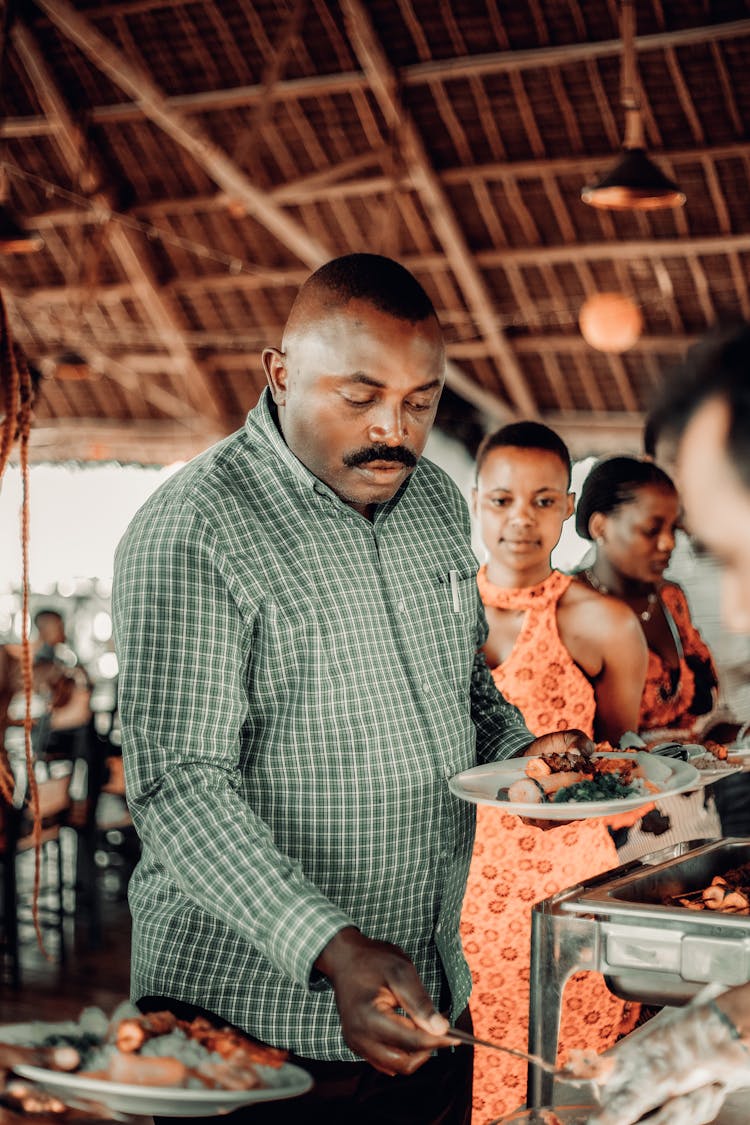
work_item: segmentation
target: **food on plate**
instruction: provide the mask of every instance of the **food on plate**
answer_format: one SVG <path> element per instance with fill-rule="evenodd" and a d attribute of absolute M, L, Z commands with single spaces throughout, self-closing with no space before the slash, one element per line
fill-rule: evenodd
<path fill-rule="evenodd" d="M 67 1111 L 66 1105 L 56 1096 L 38 1088 L 27 1082 L 18 1080 L 13 1080 L 5 1085 L 3 1092 L 3 1101 L 7 1108 L 14 1109 L 26 1114 L 44 1114 L 51 1115 L 62 1114 Z"/>
<path fill-rule="evenodd" d="M 729 870 L 722 875 L 715 875 L 707 887 L 693 891 L 681 893 L 670 897 L 668 905 L 678 904 L 692 910 L 709 910 L 725 913 L 744 915 L 750 915 L 750 863 Z"/>
<path fill-rule="evenodd" d="M 557 1114 L 551 1110 L 544 1109 L 540 1111 L 540 1118 L 544 1125 L 563 1125 L 563 1124 Z"/>
<path fill-rule="evenodd" d="M 0 1043 L 0 1073 L 10 1070 L 20 1064 L 31 1065 L 57 1071 L 74 1071 L 80 1066 L 81 1059 L 79 1051 L 74 1047 L 65 1045 L 44 1047 L 22 1046 L 14 1044 Z"/>
<path fill-rule="evenodd" d="M 605 801 L 641 796 L 645 798 L 659 792 L 659 788 L 645 776 L 636 759 L 623 757 L 605 757 L 597 755 L 613 753 L 611 745 L 607 742 L 598 744 L 596 756 L 574 750 L 528 758 L 525 765 L 525 776 L 499 792 L 497 797 L 519 803 L 538 804 L 550 802 L 561 803 L 572 801 Z"/>
<path fill-rule="evenodd" d="M 233 1028 L 215 1026 L 205 1019 L 181 1020 L 168 1011 L 143 1014 L 129 1004 L 120 1006 L 109 1020 L 100 1009 L 85 1009 L 77 1023 L 63 1025 L 31 1024 L 40 1041 L 30 1047 L 0 1046 L 0 1066 L 12 1067 L 22 1062 L 39 1067 L 73 1070 L 82 1077 L 140 1086 L 240 1090 L 251 1089 L 265 1085 L 257 1065 L 279 1069 L 287 1058 L 287 1052 L 249 1039 Z"/>

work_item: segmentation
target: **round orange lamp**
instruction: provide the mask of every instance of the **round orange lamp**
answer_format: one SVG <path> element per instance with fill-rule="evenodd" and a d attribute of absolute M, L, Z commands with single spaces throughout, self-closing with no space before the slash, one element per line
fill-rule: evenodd
<path fill-rule="evenodd" d="M 603 292 L 591 296 L 584 302 L 579 314 L 579 327 L 584 338 L 588 344 L 600 351 L 617 354 L 626 351 L 635 344 L 641 334 L 643 323 L 641 312 L 632 299 L 623 294 L 615 292 Z"/>

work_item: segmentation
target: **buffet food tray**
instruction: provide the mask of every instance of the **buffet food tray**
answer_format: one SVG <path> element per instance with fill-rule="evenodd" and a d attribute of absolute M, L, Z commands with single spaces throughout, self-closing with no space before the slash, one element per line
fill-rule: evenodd
<path fill-rule="evenodd" d="M 651 854 L 538 903 L 532 910 L 531 980 L 529 1050 L 553 1062 L 556 1057 L 561 1001 L 565 981 L 575 972 L 584 968 L 603 973 L 612 992 L 624 998 L 661 1006 L 685 1004 L 710 981 L 732 986 L 750 981 L 750 916 L 691 909 L 675 903 L 675 897 L 707 887 L 715 876 L 750 862 L 750 838 L 731 838 L 708 842 L 694 841 Z M 529 1074 L 529 1105 L 538 1106 L 549 1100 L 549 1084 L 540 1072 Z"/>

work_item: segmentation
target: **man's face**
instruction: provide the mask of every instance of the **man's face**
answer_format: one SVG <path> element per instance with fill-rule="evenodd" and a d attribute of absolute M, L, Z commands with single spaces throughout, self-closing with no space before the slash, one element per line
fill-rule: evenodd
<path fill-rule="evenodd" d="M 350 301 L 344 308 L 312 310 L 284 339 L 284 353 L 268 348 L 262 357 L 286 443 L 294 454 L 315 475 L 357 511 L 369 516 L 372 506 L 390 500 L 413 469 L 421 455 L 433 423 L 444 376 L 444 348 L 440 328 L 434 317 L 414 324 L 379 311 L 364 301 Z"/>
<path fill-rule="evenodd" d="M 680 446 L 677 471 L 680 490 L 690 531 L 717 559 L 723 568 L 722 583 L 722 613 L 726 627 L 733 632 L 750 633 L 750 492 L 744 485 L 727 457 L 726 442 L 729 420 L 728 406 L 723 399 L 713 398 L 700 407 L 686 429 Z"/>

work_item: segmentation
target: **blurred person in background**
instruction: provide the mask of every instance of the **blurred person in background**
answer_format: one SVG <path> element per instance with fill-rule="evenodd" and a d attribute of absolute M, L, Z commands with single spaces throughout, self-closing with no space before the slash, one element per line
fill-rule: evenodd
<path fill-rule="evenodd" d="M 691 351 L 666 388 L 659 407 L 678 418 L 676 474 L 688 529 L 718 562 L 721 569 L 721 612 L 726 629 L 750 636 L 750 325 L 746 325 L 708 337 Z M 663 1125 L 705 1125 L 714 1121 L 729 1092 L 750 1086 L 750 983 L 728 990 L 710 1002 L 698 997 L 694 1003 L 671 1013 L 667 1021 L 654 1020 L 643 1034 L 614 1048 L 615 1068 L 599 1094 L 603 1106 L 590 1119 L 598 1125 L 632 1125 L 652 1110 L 660 1109 Z"/>
<path fill-rule="evenodd" d="M 497 688 L 521 710 L 529 729 L 536 732 L 574 727 L 616 746 L 621 735 L 637 725 L 648 660 L 646 641 L 634 613 L 617 599 L 605 598 L 552 567 L 550 556 L 574 507 L 569 451 L 559 436 L 541 423 L 526 421 L 511 424 L 486 437 L 478 450 L 472 508 L 487 558 L 477 577 L 490 631 L 483 650 Z M 462 917 L 462 937 L 473 980 L 472 1015 L 477 1035 L 522 1050 L 527 1048 L 532 904 L 619 865 L 615 844 L 604 819 L 591 819 L 540 828 L 498 808 L 477 808 L 477 833 Z M 565 986 L 558 1054 L 563 1062 L 570 1048 L 604 1049 L 633 1026 L 639 1009 L 610 994 L 601 975 L 582 971 Z M 522 1060 L 488 1051 L 475 1057 L 474 1122 L 480 1125 L 519 1106 L 525 1098 L 526 1066 Z M 641 813 L 630 813 L 623 820 L 631 824 Z"/>
<path fill-rule="evenodd" d="M 666 740 L 671 732 L 690 733 L 698 718 L 714 709 L 718 679 L 710 651 L 693 623 L 685 594 L 677 584 L 663 579 L 674 547 L 681 506 L 674 483 L 664 471 L 651 461 L 627 456 L 613 456 L 597 461 L 584 481 L 576 513 L 576 530 L 580 536 L 594 542 L 594 553 L 586 567 L 576 573 L 579 581 L 597 591 L 625 602 L 636 615 L 648 646 L 648 667 L 636 731 L 652 741 Z M 621 863 L 684 840 L 717 838 L 722 832 L 713 798 L 700 791 L 662 800 L 633 827 L 618 835 L 618 853 Z"/>
<path fill-rule="evenodd" d="M 750 637 L 729 630 L 721 620 L 720 601 L 720 582 L 721 568 L 719 562 L 682 528 L 677 531 L 676 544 L 664 577 L 679 584 L 685 590 L 693 620 L 711 649 L 719 680 L 716 721 L 703 727 L 702 736 L 724 742 L 730 742 L 750 719 Z M 679 435 L 685 422 L 685 403 L 681 412 L 675 405 L 662 404 L 650 412 L 644 430 L 644 452 L 674 479 Z M 714 785 L 713 792 L 724 836 L 750 836 L 750 774 L 742 772 L 722 779 Z"/>

